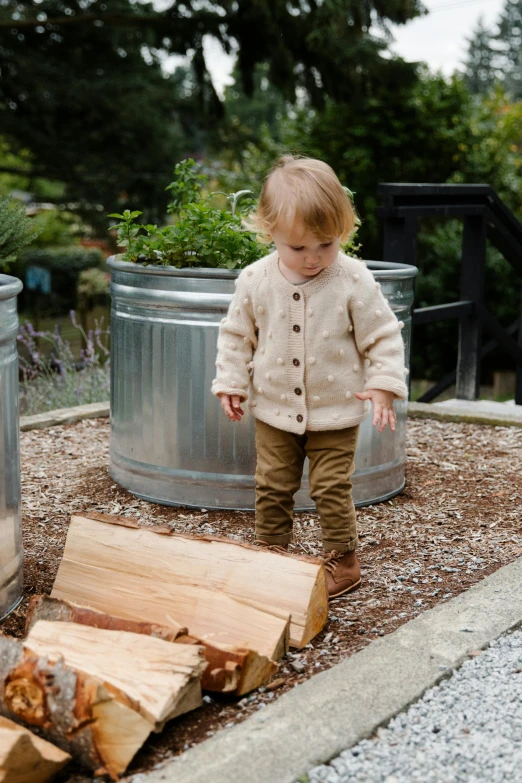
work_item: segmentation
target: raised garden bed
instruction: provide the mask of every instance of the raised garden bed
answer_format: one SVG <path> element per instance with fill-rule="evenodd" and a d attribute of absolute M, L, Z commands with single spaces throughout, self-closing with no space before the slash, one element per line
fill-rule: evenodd
<path fill-rule="evenodd" d="M 361 539 L 360 557 L 363 569 L 363 586 L 354 596 L 341 597 L 331 604 L 329 621 L 324 631 L 304 650 L 286 657 L 266 689 L 238 701 L 225 696 L 207 698 L 203 707 L 168 724 L 162 734 L 149 740 L 129 768 L 129 773 L 144 772 L 227 726 L 240 721 L 294 685 L 331 666 L 440 601 L 447 600 L 522 553 L 520 514 L 522 495 L 522 429 L 438 422 L 431 420 L 410 420 L 408 426 L 406 487 L 401 495 L 383 504 L 358 510 Z M 74 424 L 21 433 L 24 542 L 26 552 L 24 602 L 2 625 L 3 632 L 22 636 L 29 596 L 50 592 L 63 550 L 70 514 L 84 510 L 134 517 L 143 525 L 169 525 L 174 531 L 223 535 L 240 540 L 253 541 L 253 514 L 242 512 L 211 512 L 161 506 L 139 500 L 113 482 L 108 474 L 109 419 L 89 419 Z M 296 514 L 296 552 L 320 555 L 318 518 L 313 514 Z M 72 779 L 82 772 L 71 767 L 64 775 Z"/>

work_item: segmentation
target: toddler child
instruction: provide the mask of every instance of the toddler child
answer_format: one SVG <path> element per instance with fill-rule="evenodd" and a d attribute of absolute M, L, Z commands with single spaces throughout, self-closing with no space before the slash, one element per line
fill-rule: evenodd
<path fill-rule="evenodd" d="M 322 161 L 285 155 L 275 165 L 264 184 L 251 226 L 275 246 L 275 251 L 242 270 L 237 280 L 235 295 L 218 333 L 217 374 L 211 387 L 231 421 L 239 421 L 244 413 L 242 403 L 249 399 L 249 408 L 256 421 L 256 541 L 261 545 L 287 548 L 292 539 L 294 495 L 300 486 L 304 461 L 308 455 L 310 492 L 320 517 L 329 595 L 335 597 L 360 586 L 360 568 L 355 552 L 358 543 L 351 480 L 359 425 L 372 401 L 374 427 L 395 429 L 394 398 L 406 398 L 403 340 L 398 322 L 366 264 L 341 252 L 339 244 L 352 234 L 356 218 L 351 202 L 332 169 Z"/>

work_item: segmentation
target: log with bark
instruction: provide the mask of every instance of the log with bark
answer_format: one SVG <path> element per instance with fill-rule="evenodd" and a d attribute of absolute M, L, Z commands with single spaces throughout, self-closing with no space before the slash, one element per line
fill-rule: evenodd
<path fill-rule="evenodd" d="M 327 618 L 328 600 L 324 570 L 320 560 L 303 556 L 289 555 L 224 539 L 178 535 L 164 529 L 139 527 L 133 520 L 90 513 L 72 517 L 63 558 L 56 579 L 52 595 L 114 615 L 129 619 L 146 621 L 169 627 L 187 626 L 191 635 L 213 644 L 248 648 L 275 661 L 287 652 L 287 627 L 291 616 L 290 644 L 302 648 L 324 627 Z"/>
<path fill-rule="evenodd" d="M 120 630 L 149 635 L 178 643 L 198 645 L 202 645 L 207 665 L 201 677 L 201 689 L 216 692 L 224 692 L 241 696 L 262 685 L 277 671 L 277 664 L 266 657 L 248 649 L 221 647 L 201 640 L 188 634 L 185 628 L 173 629 L 146 622 L 130 620 L 113 616 L 82 606 L 44 595 L 33 597 L 30 601 L 26 625 L 27 635 L 38 620 L 46 620 L 56 622 L 72 622 L 99 628 Z"/>
<path fill-rule="evenodd" d="M 0 783 L 46 783 L 54 777 L 71 759 L 70 755 L 51 743 L 39 737 L 26 728 L 6 718 L 0 717 Z"/>
<path fill-rule="evenodd" d="M 34 624 L 24 642 L 0 635 L 0 714 L 37 730 L 44 736 L 98 774 L 108 773 L 114 779 L 124 772 L 133 757 L 152 731 L 160 731 L 167 720 L 201 705 L 200 676 L 206 665 L 199 646 L 178 644 L 141 634 L 95 628 L 72 623 L 40 621 Z"/>

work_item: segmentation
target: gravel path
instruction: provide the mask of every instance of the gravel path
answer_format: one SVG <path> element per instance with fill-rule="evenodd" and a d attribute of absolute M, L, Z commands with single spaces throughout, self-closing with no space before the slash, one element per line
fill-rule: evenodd
<path fill-rule="evenodd" d="M 307 774 L 310 783 L 440 783 L 519 783 L 522 779 L 522 632 L 518 631 L 495 640 L 485 652 L 474 653 L 453 676 L 425 693 L 408 711 L 397 716 L 384 728 L 378 729 L 375 737 L 364 741 L 342 753 L 328 765 L 316 767 Z"/>

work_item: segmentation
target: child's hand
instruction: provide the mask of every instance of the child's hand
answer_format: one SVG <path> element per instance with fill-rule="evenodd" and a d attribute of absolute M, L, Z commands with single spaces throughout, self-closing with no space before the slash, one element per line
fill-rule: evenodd
<path fill-rule="evenodd" d="M 371 400 L 373 404 L 373 418 L 372 425 L 375 426 L 380 422 L 378 431 L 382 432 L 388 423 L 391 430 L 395 432 L 396 416 L 393 406 L 393 402 L 397 395 L 392 392 L 381 390 L 369 390 L 364 392 L 354 394 L 359 400 Z"/>
<path fill-rule="evenodd" d="M 233 421 L 240 421 L 244 413 L 243 409 L 241 407 L 241 398 L 236 395 L 220 394 L 219 397 L 221 405 L 229 419 Z"/>

